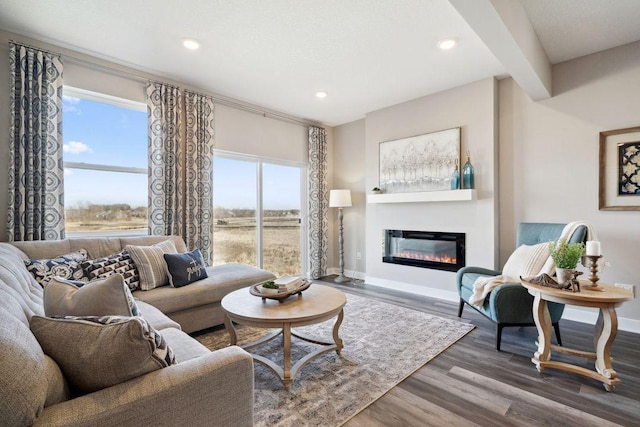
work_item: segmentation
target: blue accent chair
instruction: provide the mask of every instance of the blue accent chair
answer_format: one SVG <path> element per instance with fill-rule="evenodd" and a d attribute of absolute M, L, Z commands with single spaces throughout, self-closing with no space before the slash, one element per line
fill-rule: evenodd
<path fill-rule="evenodd" d="M 469 299 L 473 293 L 473 285 L 478 276 L 493 276 L 500 275 L 502 271 L 470 266 L 459 269 L 456 278 L 457 289 L 460 297 L 458 313 L 458 317 L 462 316 L 464 305 L 467 304 L 497 324 L 496 339 L 496 349 L 500 352 L 502 328 L 512 326 L 535 326 L 532 310 L 533 298 L 520 283 L 504 283 L 493 289 L 486 298 L 482 307 L 478 308 L 468 303 Z M 547 223 L 520 223 L 517 232 L 517 246 L 525 245 L 533 245 L 559 239 L 565 224 Z M 564 304 L 549 303 L 548 306 L 558 345 L 562 345 L 558 323 L 564 310 Z M 587 231 L 586 227 L 580 226 L 574 233 L 569 242 L 586 242 Z"/>

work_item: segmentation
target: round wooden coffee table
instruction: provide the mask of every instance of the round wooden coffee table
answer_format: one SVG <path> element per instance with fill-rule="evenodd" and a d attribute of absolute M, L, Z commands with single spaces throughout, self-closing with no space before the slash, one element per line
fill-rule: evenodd
<path fill-rule="evenodd" d="M 304 365 L 319 355 L 334 350 L 339 354 L 343 347 L 343 343 L 339 336 L 339 328 L 343 319 L 343 308 L 346 303 L 345 293 L 333 288 L 317 284 L 313 284 L 301 294 L 291 296 L 283 301 L 268 299 L 264 300 L 251 294 L 247 288 L 237 290 L 227 295 L 222 299 L 221 304 L 225 312 L 225 326 L 230 336 L 231 345 L 237 345 L 237 333 L 234 324 L 263 328 L 276 328 L 280 330 L 254 342 L 243 345 L 242 348 L 247 349 L 267 342 L 283 334 L 283 367 L 279 366 L 271 360 L 256 354 L 251 354 L 254 359 L 271 369 L 281 380 L 286 387 L 290 385 L 298 372 Z M 331 319 L 337 316 L 333 329 L 333 342 L 322 341 L 292 332 L 292 328 L 315 324 Z M 325 346 L 308 354 L 301 359 L 292 367 L 291 362 L 291 335 L 304 340 Z"/>

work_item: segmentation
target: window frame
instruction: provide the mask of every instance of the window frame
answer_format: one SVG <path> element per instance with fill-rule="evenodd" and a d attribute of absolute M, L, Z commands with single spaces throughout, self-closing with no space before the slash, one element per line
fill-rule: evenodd
<path fill-rule="evenodd" d="M 253 163 L 256 165 L 256 260 L 258 268 L 262 268 L 263 262 L 263 229 L 262 225 L 263 221 L 263 165 L 268 164 L 292 167 L 300 168 L 300 242 L 301 274 L 306 277 L 308 270 L 308 263 L 307 232 L 308 228 L 307 221 L 307 208 L 308 204 L 307 195 L 307 176 L 308 164 L 306 163 L 241 153 L 238 153 L 214 148 L 212 162 L 216 157 Z M 213 193 L 215 199 L 215 179 L 214 184 Z"/>
<path fill-rule="evenodd" d="M 110 95 L 65 85 L 63 85 L 63 96 L 66 96 L 110 105 L 140 112 L 147 112 L 147 106 L 145 103 L 117 97 Z M 148 163 L 146 168 L 111 165 L 66 161 L 63 154 L 63 169 L 77 169 L 108 172 L 115 172 L 141 174 L 148 176 Z M 79 235 L 84 232 L 73 232 L 72 235 Z M 142 235 L 142 233 L 135 232 L 129 234 Z M 146 234 L 150 233 L 147 227 Z M 63 117 L 63 127 L 64 125 L 64 115 Z M 147 140 L 144 144 L 148 144 Z"/>

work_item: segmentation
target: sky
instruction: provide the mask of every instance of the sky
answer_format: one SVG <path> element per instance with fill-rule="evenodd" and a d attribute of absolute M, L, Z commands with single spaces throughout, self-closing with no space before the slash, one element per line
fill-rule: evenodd
<path fill-rule="evenodd" d="M 65 162 L 78 162 L 114 166 L 123 166 L 147 169 L 147 112 L 134 110 L 90 100 L 63 96 L 63 157 Z M 147 205 L 148 174 L 97 171 L 65 168 L 65 205 L 71 207 L 83 203 L 104 204 L 127 203 L 133 208 Z M 255 209 L 257 181 L 256 174 L 257 162 L 217 157 L 214 163 L 214 206 L 228 208 Z M 263 209 L 300 209 L 300 168 L 273 164 L 263 164 Z"/>

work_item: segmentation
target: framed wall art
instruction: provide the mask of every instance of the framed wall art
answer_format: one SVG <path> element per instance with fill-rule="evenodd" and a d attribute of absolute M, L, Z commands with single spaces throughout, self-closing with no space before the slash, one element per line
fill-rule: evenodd
<path fill-rule="evenodd" d="M 450 190 L 452 173 L 459 163 L 460 157 L 461 127 L 395 140 L 379 143 L 379 187 L 386 193 L 397 193 Z"/>
<path fill-rule="evenodd" d="M 600 133 L 599 157 L 599 210 L 640 210 L 640 127 L 634 127 L 603 132 Z"/>

